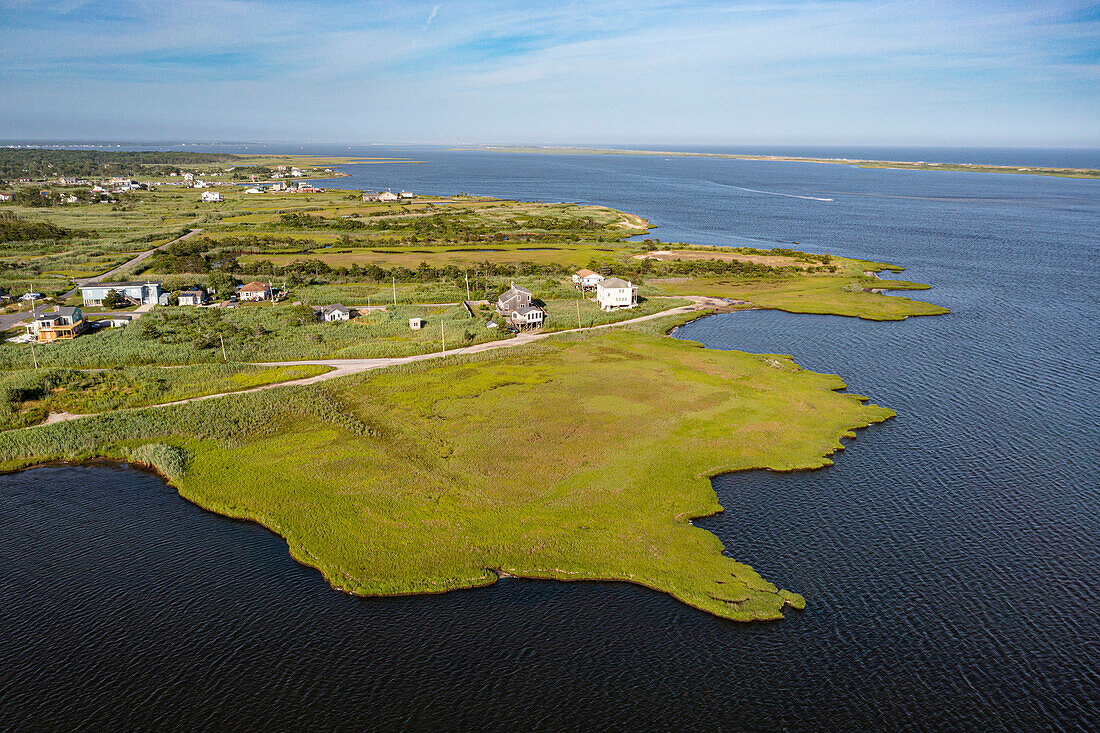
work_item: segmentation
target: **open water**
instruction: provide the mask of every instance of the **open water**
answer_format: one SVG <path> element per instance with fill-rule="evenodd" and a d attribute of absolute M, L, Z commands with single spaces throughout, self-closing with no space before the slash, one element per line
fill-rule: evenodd
<path fill-rule="evenodd" d="M 713 482 L 726 512 L 698 523 L 721 537 L 729 553 L 808 599 L 808 609 L 777 623 L 742 625 L 715 619 L 652 591 L 621 584 L 505 580 L 489 588 L 428 597 L 357 599 L 340 594 L 290 558 L 281 539 L 261 528 L 203 512 L 147 473 L 112 466 L 46 467 L 0 478 L 0 729 L 148 729 L 847 730 L 1096 730 L 1100 725 L 1100 232 L 1100 182 L 1009 175 L 862 170 L 843 166 L 702 159 L 531 155 L 339 148 L 311 152 L 408 156 L 425 163 L 360 166 L 338 185 L 603 203 L 646 216 L 659 226 L 651 237 L 708 244 L 786 244 L 906 265 L 906 277 L 935 286 L 922 296 L 953 309 L 949 316 L 885 323 L 757 311 L 706 318 L 676 332 L 714 348 L 789 353 L 808 369 L 839 373 L 854 391 L 899 411 L 898 418 L 860 432 L 827 470 L 786 474 L 758 472 L 718 476 Z"/>

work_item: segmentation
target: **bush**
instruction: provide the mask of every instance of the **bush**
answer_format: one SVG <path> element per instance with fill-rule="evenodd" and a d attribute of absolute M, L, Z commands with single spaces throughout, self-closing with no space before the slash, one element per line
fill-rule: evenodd
<path fill-rule="evenodd" d="M 173 446 L 153 443 L 140 446 L 126 451 L 127 459 L 134 463 L 152 467 L 165 476 L 172 478 L 178 478 L 182 476 L 186 469 L 189 456 L 183 449 Z"/>

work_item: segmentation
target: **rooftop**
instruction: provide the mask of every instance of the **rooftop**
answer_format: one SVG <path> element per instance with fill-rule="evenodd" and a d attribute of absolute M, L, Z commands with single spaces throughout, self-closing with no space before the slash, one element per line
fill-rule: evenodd
<path fill-rule="evenodd" d="M 149 285 L 161 285 L 157 282 L 147 281 L 132 281 L 128 282 L 99 282 L 82 285 L 80 289 L 103 288 L 138 287 Z"/>

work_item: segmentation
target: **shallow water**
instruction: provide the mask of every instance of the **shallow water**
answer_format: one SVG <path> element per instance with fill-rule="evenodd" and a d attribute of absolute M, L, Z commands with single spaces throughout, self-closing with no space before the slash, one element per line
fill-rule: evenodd
<path fill-rule="evenodd" d="M 262 528 L 202 512 L 149 474 L 113 467 L 47 467 L 0 478 L 0 631 L 0 728 L 294 728 L 693 729 L 1097 729 L 1100 657 L 1100 501 L 1099 182 L 1018 176 L 866 170 L 836 166 L 693 159 L 521 156 L 418 150 L 423 166 L 357 166 L 349 184 L 442 193 L 466 190 L 507 196 L 606 203 L 653 219 L 661 239 L 714 244 L 799 241 L 804 248 L 906 264 L 908 277 L 935 285 L 924 297 L 952 308 L 952 315 L 890 323 L 756 311 L 706 318 L 676 332 L 712 347 L 790 353 L 806 368 L 843 375 L 851 390 L 898 411 L 898 418 L 860 432 L 827 470 L 786 474 L 755 472 L 714 479 L 725 513 L 699 522 L 768 578 L 807 597 L 808 609 L 779 623 L 742 625 L 715 619 L 654 592 L 628 585 L 507 580 L 488 588 L 420 598 L 356 599 L 331 590 L 316 573 L 291 561 L 283 541 Z"/>

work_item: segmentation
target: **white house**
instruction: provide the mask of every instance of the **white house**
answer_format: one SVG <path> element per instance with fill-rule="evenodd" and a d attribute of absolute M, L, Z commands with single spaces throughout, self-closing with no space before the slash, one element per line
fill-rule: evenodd
<path fill-rule="evenodd" d="M 201 200 L 204 202 L 219 202 L 223 201 L 222 195 L 219 192 L 207 191 L 201 194 Z"/>
<path fill-rule="evenodd" d="M 519 308 L 512 312 L 509 319 L 513 325 L 520 329 L 537 328 L 541 326 L 545 318 L 545 313 L 543 309 L 534 305 Z"/>
<path fill-rule="evenodd" d="M 409 319 L 409 326 L 411 330 L 419 330 L 423 328 L 426 322 L 424 318 L 415 317 Z"/>
<path fill-rule="evenodd" d="M 389 191 L 379 193 L 378 198 L 379 201 L 385 201 L 390 202 L 399 200 L 399 196 Z"/>
<path fill-rule="evenodd" d="M 598 283 L 604 279 L 602 275 L 588 269 L 582 269 L 572 275 L 572 279 L 575 286 L 582 290 L 587 290 L 595 288 Z"/>
<path fill-rule="evenodd" d="M 605 311 L 621 308 L 631 308 L 637 305 L 637 287 L 630 282 L 614 277 L 602 279 L 596 286 L 596 300 L 601 309 Z"/>
<path fill-rule="evenodd" d="M 243 192 L 246 194 L 259 194 L 263 193 L 263 189 L 256 187 L 250 187 Z"/>
<path fill-rule="evenodd" d="M 271 297 L 271 289 L 269 285 L 255 281 L 242 286 L 237 292 L 238 296 L 241 301 L 258 301 L 265 300 Z"/>
<path fill-rule="evenodd" d="M 303 172 L 297 167 L 291 167 L 290 173 L 292 177 L 299 177 L 303 176 Z"/>
<path fill-rule="evenodd" d="M 347 321 L 351 319 L 351 310 L 341 304 L 336 304 L 324 306 L 316 309 L 318 318 L 324 322 Z"/>
<path fill-rule="evenodd" d="M 410 199 L 415 198 L 415 193 L 403 190 L 398 193 L 398 197 L 401 199 Z"/>

